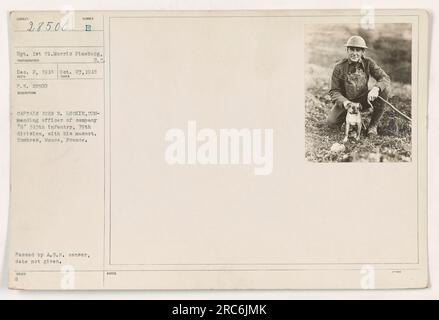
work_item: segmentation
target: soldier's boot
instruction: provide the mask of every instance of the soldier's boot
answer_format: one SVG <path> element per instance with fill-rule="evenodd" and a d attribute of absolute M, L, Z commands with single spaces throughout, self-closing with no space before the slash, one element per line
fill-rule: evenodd
<path fill-rule="evenodd" d="M 376 124 L 372 126 L 369 126 L 367 133 L 368 133 L 368 136 L 377 136 L 378 134 L 377 130 L 377 126 Z"/>

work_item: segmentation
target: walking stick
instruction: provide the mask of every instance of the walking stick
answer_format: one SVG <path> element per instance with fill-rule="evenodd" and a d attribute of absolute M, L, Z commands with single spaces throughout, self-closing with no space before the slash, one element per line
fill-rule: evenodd
<path fill-rule="evenodd" d="M 377 97 L 379 98 L 388 105 L 395 111 L 406 119 L 411 122 L 412 121 L 411 118 L 404 114 L 400 111 L 394 106 L 391 103 L 384 99 L 380 96 Z"/>
<path fill-rule="evenodd" d="M 412 120 L 411 118 L 404 114 L 400 111 L 394 106 L 391 103 L 384 99 L 380 96 L 377 97 L 380 99 L 388 105 L 395 111 L 407 120 L 411 122 Z M 369 100 L 367 98 L 368 103 L 372 108 L 373 110 L 373 106 Z"/>

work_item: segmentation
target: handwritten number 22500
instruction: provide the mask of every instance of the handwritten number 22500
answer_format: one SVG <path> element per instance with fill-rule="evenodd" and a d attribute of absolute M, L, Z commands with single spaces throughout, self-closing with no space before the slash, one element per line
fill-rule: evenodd
<path fill-rule="evenodd" d="M 35 23 L 33 21 L 29 21 L 29 25 L 28 26 L 27 31 L 38 31 L 36 32 L 43 31 L 65 31 L 66 29 L 66 25 L 62 25 L 58 22 L 56 23 L 52 21 Z"/>

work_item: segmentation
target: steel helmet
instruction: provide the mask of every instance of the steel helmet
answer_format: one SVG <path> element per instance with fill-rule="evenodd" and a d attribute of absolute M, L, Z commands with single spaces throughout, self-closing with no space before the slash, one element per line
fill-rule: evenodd
<path fill-rule="evenodd" d="M 367 49 L 368 48 L 365 41 L 362 37 L 358 36 L 353 36 L 349 38 L 345 45 L 345 47 L 355 47 Z"/>

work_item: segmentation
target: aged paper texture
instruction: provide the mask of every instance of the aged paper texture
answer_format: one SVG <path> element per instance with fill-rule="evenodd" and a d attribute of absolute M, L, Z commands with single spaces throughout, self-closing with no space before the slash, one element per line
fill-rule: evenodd
<path fill-rule="evenodd" d="M 427 128 L 428 16 L 423 10 L 379 10 L 370 15 L 359 10 L 328 11 L 109 12 L 10 12 L 11 131 L 11 194 L 9 286 L 14 289 L 345 289 L 423 288 L 428 286 L 427 249 Z"/>

